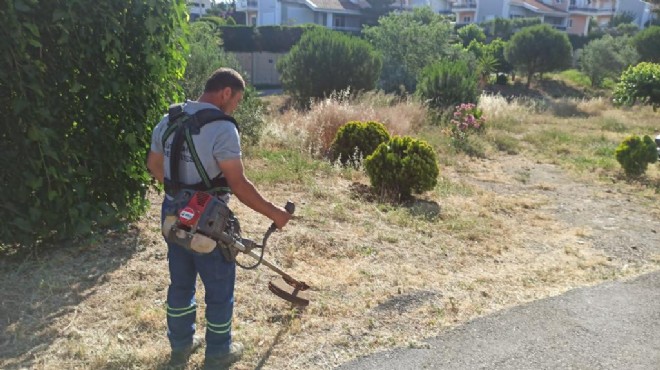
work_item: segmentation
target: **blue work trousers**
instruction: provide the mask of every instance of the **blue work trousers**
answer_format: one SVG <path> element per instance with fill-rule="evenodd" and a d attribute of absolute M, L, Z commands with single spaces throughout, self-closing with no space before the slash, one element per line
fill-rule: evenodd
<path fill-rule="evenodd" d="M 196 311 L 195 295 L 198 273 L 205 287 L 206 319 L 206 356 L 218 356 L 229 352 L 231 341 L 231 330 L 234 299 L 235 272 L 236 266 L 234 262 L 227 261 L 217 246 L 210 254 L 203 255 L 190 251 L 179 245 L 168 243 L 168 257 L 170 276 L 170 283 L 167 295 L 167 316 L 168 336 L 172 350 L 182 349 L 192 344 L 195 331 Z M 170 201 L 165 199 L 163 203 L 163 211 Z M 161 223 L 165 217 L 162 213 Z"/>

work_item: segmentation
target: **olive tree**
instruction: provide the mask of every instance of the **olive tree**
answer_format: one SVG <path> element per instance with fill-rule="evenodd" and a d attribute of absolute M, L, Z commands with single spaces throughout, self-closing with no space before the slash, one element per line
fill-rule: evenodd
<path fill-rule="evenodd" d="M 614 38 L 610 35 L 606 35 L 601 38 L 594 40 L 585 46 L 580 54 L 579 63 L 580 68 L 590 79 L 593 87 L 600 87 L 605 78 L 618 79 L 624 69 L 631 65 L 636 63 L 639 58 L 636 50 L 630 43 L 630 39 L 627 37 Z"/>

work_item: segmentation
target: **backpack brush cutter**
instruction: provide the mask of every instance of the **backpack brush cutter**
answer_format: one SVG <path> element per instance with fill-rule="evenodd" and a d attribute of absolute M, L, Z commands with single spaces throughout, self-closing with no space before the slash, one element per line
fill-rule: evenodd
<path fill-rule="evenodd" d="M 296 280 L 274 264 L 263 258 L 265 248 L 269 237 L 276 229 L 274 222 L 266 232 L 260 245 L 253 241 L 240 237 L 240 224 L 229 208 L 226 202 L 205 192 L 185 189 L 176 194 L 172 203 L 165 210 L 165 219 L 162 226 L 162 233 L 167 241 L 184 247 L 195 253 L 204 254 L 211 253 L 217 246 L 228 260 L 235 261 L 238 266 L 247 269 L 253 269 L 262 264 L 266 266 L 281 276 L 278 280 L 269 282 L 268 286 L 270 291 L 279 297 L 297 306 L 303 307 L 309 304 L 308 292 L 309 286 L 303 282 Z M 257 260 L 256 264 L 249 266 L 241 265 L 235 258 L 239 252 L 249 255 Z M 291 202 L 287 202 L 285 209 L 293 215 L 296 206 Z M 262 249 L 258 255 L 252 249 Z"/>

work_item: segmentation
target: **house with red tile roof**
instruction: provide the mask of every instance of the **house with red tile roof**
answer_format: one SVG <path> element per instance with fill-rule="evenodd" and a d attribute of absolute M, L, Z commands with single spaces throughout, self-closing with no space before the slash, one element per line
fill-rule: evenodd
<path fill-rule="evenodd" d="M 641 0 L 454 0 L 452 4 L 452 10 L 456 16 L 457 24 L 481 23 L 497 18 L 504 18 L 509 19 L 521 17 L 536 17 L 541 18 L 542 22 L 549 24 L 558 29 L 572 34 L 587 35 L 589 23 L 592 18 L 601 26 L 606 26 L 615 14 L 628 13 L 634 17 L 634 23 L 643 28 L 651 18 L 653 5 Z"/>

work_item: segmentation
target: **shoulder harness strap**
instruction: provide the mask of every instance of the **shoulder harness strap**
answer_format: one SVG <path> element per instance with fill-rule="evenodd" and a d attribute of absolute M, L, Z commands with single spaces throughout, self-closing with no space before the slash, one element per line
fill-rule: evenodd
<path fill-rule="evenodd" d="M 216 109 L 203 109 L 190 116 L 184 112 L 182 104 L 176 104 L 169 107 L 169 118 L 168 127 L 163 135 L 163 147 L 170 136 L 174 134 L 170 152 L 170 169 L 172 193 L 175 194 L 180 190 L 183 185 L 179 180 L 179 167 L 184 139 L 188 147 L 197 170 L 202 180 L 203 187 L 210 191 L 214 191 L 214 181 L 210 179 L 200 160 L 195 148 L 192 136 L 199 134 L 202 127 L 207 124 L 214 121 L 224 120 L 232 122 L 238 130 L 238 124 L 234 118 Z"/>

